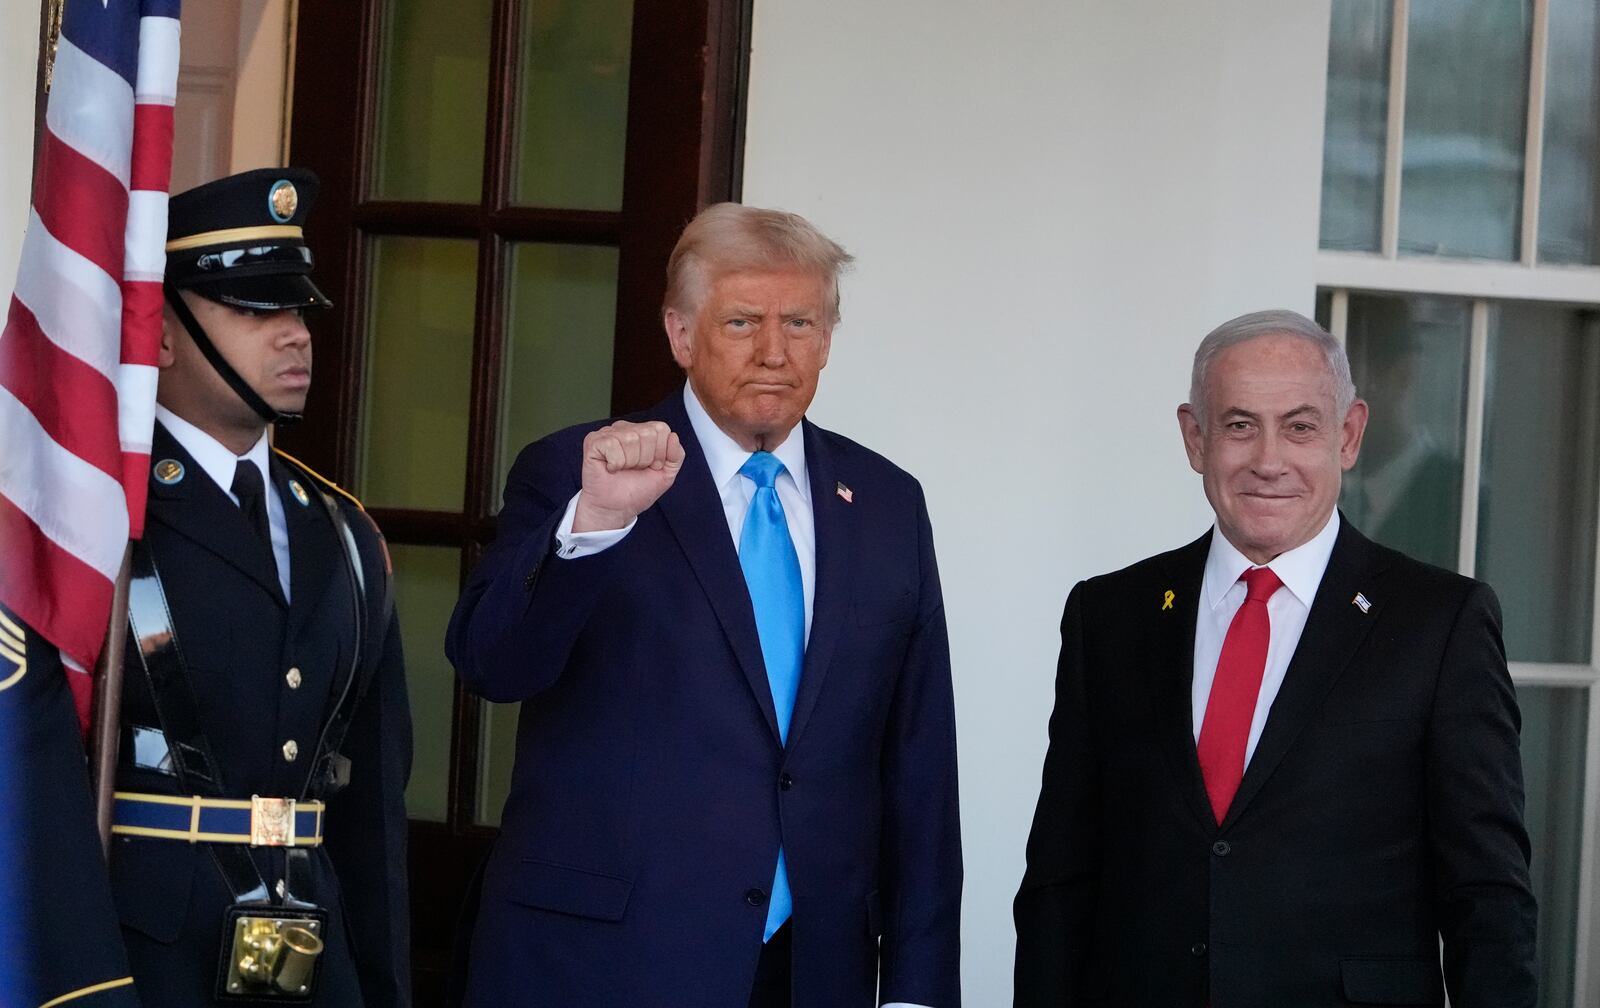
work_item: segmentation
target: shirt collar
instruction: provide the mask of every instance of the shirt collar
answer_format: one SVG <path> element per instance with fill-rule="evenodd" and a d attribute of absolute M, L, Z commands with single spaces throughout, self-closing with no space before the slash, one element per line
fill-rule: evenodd
<path fill-rule="evenodd" d="M 686 382 L 684 388 L 684 404 L 695 436 L 703 452 L 715 486 L 722 489 L 738 476 L 739 470 L 752 455 L 745 450 L 715 423 L 696 396 L 690 384 Z M 803 424 L 796 424 L 789 436 L 771 452 L 783 463 L 803 500 L 811 500 L 804 448 Z"/>
<path fill-rule="evenodd" d="M 230 450 L 204 431 L 158 403 L 156 409 L 157 417 L 172 436 L 219 487 L 230 494 L 238 460 L 247 460 L 255 463 L 261 472 L 265 483 L 270 483 L 270 453 L 268 435 L 265 429 L 256 443 L 243 456 L 235 456 Z"/>
<path fill-rule="evenodd" d="M 1320 532 L 1304 544 L 1280 555 L 1266 564 L 1303 605 L 1309 609 L 1329 562 L 1340 525 L 1339 515 L 1336 508 Z M 1203 590 L 1206 601 L 1214 610 L 1247 569 L 1256 566 L 1231 543 L 1218 527 L 1214 527 L 1204 575 Z"/>

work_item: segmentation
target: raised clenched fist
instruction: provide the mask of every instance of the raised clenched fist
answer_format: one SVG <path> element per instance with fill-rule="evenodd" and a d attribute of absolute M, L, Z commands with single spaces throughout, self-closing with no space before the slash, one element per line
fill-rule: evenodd
<path fill-rule="evenodd" d="M 664 421 L 637 423 L 619 421 L 589 433 L 583 443 L 582 488 L 574 514 L 573 532 L 587 532 L 622 528 L 647 509 L 672 485 L 686 456 L 679 438 Z"/>

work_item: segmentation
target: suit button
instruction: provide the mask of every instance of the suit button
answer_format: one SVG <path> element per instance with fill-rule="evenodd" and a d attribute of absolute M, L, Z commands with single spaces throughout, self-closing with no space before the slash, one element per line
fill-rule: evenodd
<path fill-rule="evenodd" d="M 1194 943 L 1190 949 L 1191 955 L 1195 957 L 1203 957 L 1207 954 L 1208 948 L 1207 944 L 1203 941 Z"/>
<path fill-rule="evenodd" d="M 283 744 L 282 751 L 284 759 L 288 762 L 292 762 L 297 758 L 298 752 L 298 743 L 292 739 L 287 741 Z"/>
<path fill-rule="evenodd" d="M 750 906 L 758 908 L 766 904 L 767 897 L 767 893 L 763 890 L 759 888 L 751 888 L 746 892 L 745 897 L 746 901 Z"/>
<path fill-rule="evenodd" d="M 1226 857 L 1231 851 L 1231 846 L 1226 840 L 1218 840 L 1212 845 L 1211 849 L 1213 854 L 1220 857 Z"/>
<path fill-rule="evenodd" d="M 779 783 L 780 790 L 786 792 L 792 789 L 794 785 L 794 781 L 791 775 L 786 772 L 780 774 Z"/>
<path fill-rule="evenodd" d="M 302 680 L 302 675 L 301 670 L 297 667 L 291 667 L 287 672 L 285 677 L 287 684 L 290 689 L 297 689 L 301 686 Z"/>

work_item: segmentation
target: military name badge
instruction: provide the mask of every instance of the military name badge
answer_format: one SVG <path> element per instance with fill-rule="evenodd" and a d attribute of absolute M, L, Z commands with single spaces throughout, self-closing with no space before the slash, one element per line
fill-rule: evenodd
<path fill-rule="evenodd" d="M 20 624 L 12 620 L 4 610 L 0 610 L 0 692 L 14 685 L 25 676 L 27 668 L 25 631 Z"/>
<path fill-rule="evenodd" d="M 155 464 L 153 471 L 156 480 L 164 485 L 175 485 L 183 479 L 185 474 L 184 466 L 175 459 L 163 459 Z"/>
<path fill-rule="evenodd" d="M 291 479 L 288 482 L 288 486 L 295 500 L 300 506 L 305 507 L 309 506 L 310 501 L 309 496 L 301 484 L 297 480 Z"/>

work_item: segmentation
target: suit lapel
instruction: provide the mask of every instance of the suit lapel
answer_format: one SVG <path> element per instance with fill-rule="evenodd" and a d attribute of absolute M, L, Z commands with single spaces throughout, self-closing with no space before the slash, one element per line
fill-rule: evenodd
<path fill-rule="evenodd" d="M 839 637 L 849 598 L 849 559 L 855 554 L 851 506 L 834 492 L 840 481 L 834 459 L 813 424 L 802 420 L 815 533 L 815 574 L 812 625 L 804 656 L 803 669 L 789 733 L 789 745 L 793 747 L 817 701 Z"/>
<path fill-rule="evenodd" d="M 1209 829 L 1216 826 L 1204 785 L 1193 733 L 1193 654 L 1198 607 L 1201 603 L 1202 584 L 1212 533 L 1208 532 L 1199 539 L 1171 555 L 1165 566 L 1165 578 L 1160 585 L 1152 585 L 1149 602 L 1156 616 L 1151 637 L 1152 657 L 1150 665 L 1155 677 L 1157 732 L 1176 783 L 1192 813 Z M 1173 591 L 1172 609 L 1165 609 L 1165 591 Z"/>
<path fill-rule="evenodd" d="M 1364 613 L 1353 601 L 1358 592 L 1371 589 L 1370 580 L 1380 573 L 1374 546 L 1341 516 L 1340 531 L 1305 626 L 1278 693 L 1272 705 L 1260 739 L 1221 828 L 1226 829 L 1242 814 L 1290 749 L 1347 666 L 1377 618 L 1375 613 Z"/>
<path fill-rule="evenodd" d="M 281 606 L 285 604 L 270 549 L 249 526 L 239 508 L 158 422 L 153 431 L 152 458 L 154 467 L 159 468 L 164 460 L 175 460 L 183 466 L 183 476 L 173 484 L 152 478 L 149 485 L 149 515 L 177 534 L 212 553 L 256 582 Z"/>
<path fill-rule="evenodd" d="M 672 487 L 658 500 L 658 507 L 688 560 L 724 632 L 765 719 L 775 743 L 779 742 L 776 716 L 749 596 L 721 503 L 721 499 L 679 396 L 674 396 L 661 406 L 661 416 L 679 436 L 685 451 L 685 463 Z"/>

